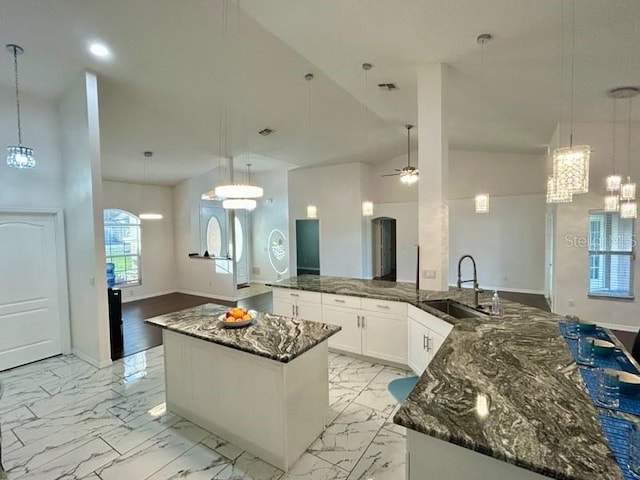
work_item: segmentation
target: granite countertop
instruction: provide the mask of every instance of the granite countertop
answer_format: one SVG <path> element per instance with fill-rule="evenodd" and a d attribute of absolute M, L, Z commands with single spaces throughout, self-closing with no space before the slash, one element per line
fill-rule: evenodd
<path fill-rule="evenodd" d="M 217 318 L 230 307 L 211 303 L 147 319 L 146 323 L 221 345 L 285 363 L 289 362 L 341 330 L 341 327 L 320 322 L 293 319 L 288 317 L 259 312 L 255 321 L 252 325 L 242 328 L 230 329 L 223 327 Z"/>
<path fill-rule="evenodd" d="M 422 303 L 427 300 L 449 298 L 471 306 L 474 297 L 470 290 L 451 289 L 447 292 L 417 291 L 412 284 L 330 277 L 300 276 L 271 286 L 407 302 L 454 325 L 453 330 L 395 416 L 393 423 L 479 452 L 553 478 L 564 479 L 621 479 L 622 475 L 602 432 L 595 407 L 586 391 L 578 367 L 572 359 L 556 323 L 563 317 L 501 298 L 501 315 L 457 320 Z M 480 296 L 481 303 L 490 303 L 491 293 L 486 293 Z M 488 410 L 479 407 L 479 398 L 488 400 Z"/>

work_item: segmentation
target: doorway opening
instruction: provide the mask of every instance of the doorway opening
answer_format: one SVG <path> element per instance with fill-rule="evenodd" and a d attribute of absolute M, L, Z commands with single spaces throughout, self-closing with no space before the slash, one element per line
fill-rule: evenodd
<path fill-rule="evenodd" d="M 302 219 L 296 221 L 296 244 L 297 266 L 297 275 L 320 275 L 319 244 L 319 220 L 315 219 Z"/>
<path fill-rule="evenodd" d="M 381 280 L 396 281 L 397 276 L 396 259 L 396 219 L 385 217 L 379 217 L 372 221 L 372 232 L 373 272 L 374 279 Z"/>

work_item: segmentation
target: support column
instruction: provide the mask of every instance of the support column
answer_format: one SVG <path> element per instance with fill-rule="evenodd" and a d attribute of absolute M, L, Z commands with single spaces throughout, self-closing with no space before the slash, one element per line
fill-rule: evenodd
<path fill-rule="evenodd" d="M 420 252 L 420 289 L 443 291 L 448 290 L 449 262 L 448 188 L 448 138 L 446 129 L 445 106 L 445 89 L 448 66 L 444 64 L 426 64 L 418 67 L 418 164 L 420 171 L 418 199 L 419 240 Z"/>

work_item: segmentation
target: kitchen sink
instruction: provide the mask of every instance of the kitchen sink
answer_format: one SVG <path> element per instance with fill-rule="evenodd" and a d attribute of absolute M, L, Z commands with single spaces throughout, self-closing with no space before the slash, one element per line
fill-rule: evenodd
<path fill-rule="evenodd" d="M 485 317 L 487 314 L 452 300 L 446 299 L 444 300 L 437 300 L 421 302 L 425 305 L 440 311 L 457 319 L 476 317 Z"/>

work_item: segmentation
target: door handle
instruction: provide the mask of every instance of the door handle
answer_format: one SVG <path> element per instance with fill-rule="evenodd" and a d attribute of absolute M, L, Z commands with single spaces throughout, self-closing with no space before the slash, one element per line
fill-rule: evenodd
<path fill-rule="evenodd" d="M 428 337 L 425 335 L 423 335 L 423 349 L 429 351 L 428 348 Z"/>

